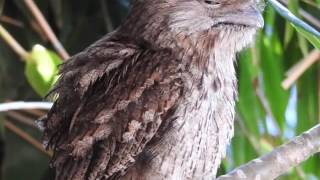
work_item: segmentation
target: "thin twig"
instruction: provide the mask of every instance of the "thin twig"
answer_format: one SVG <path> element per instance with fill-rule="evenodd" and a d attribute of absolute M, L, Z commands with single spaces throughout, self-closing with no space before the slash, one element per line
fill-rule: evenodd
<path fill-rule="evenodd" d="M 21 102 L 12 102 L 4 103 L 0 104 L 0 112 L 8 111 L 12 110 L 16 110 L 33 109 L 45 109 L 47 110 L 51 108 L 52 107 L 52 103 L 50 102 L 25 102 L 19 101 Z"/>
<path fill-rule="evenodd" d="M 70 56 L 69 55 L 64 48 L 54 33 L 52 29 L 46 20 L 44 16 L 36 5 L 33 0 L 24 0 L 24 1 L 41 27 L 49 39 L 60 56 L 65 60 L 69 59 Z"/>
<path fill-rule="evenodd" d="M 4 124 L 6 128 L 14 133 L 27 142 L 33 146 L 34 148 L 47 155 L 50 157 L 52 156 L 52 151 L 46 151 L 41 143 L 39 142 L 31 136 L 16 126 L 12 123 L 6 120 Z"/>
<path fill-rule="evenodd" d="M 320 5 L 319 5 L 315 2 L 312 1 L 314 0 L 300 0 L 303 2 L 315 8 L 320 9 Z"/>
<path fill-rule="evenodd" d="M 17 121 L 36 129 L 40 130 L 35 123 L 34 120 L 21 114 L 20 113 L 11 111 L 12 112 L 9 112 L 5 113 L 9 116 L 8 117 L 12 118 Z"/>
<path fill-rule="evenodd" d="M 298 165 L 320 151 L 320 125 L 317 125 L 308 131 L 299 136 L 295 138 L 289 142 L 281 146 L 276 148 L 270 153 L 249 162 L 232 171 L 226 175 L 221 176 L 216 180 L 251 180 L 255 179 L 264 180 L 272 180 L 287 172 L 291 168 Z"/>
<path fill-rule="evenodd" d="M 38 117 L 44 116 L 46 113 L 45 111 L 37 109 L 32 109 L 26 110 L 24 109 L 23 111 L 31 115 Z"/>
<path fill-rule="evenodd" d="M 320 21 L 313 16 L 309 13 L 306 11 L 302 9 L 300 9 L 299 12 L 302 16 L 303 17 L 312 24 L 318 28 L 320 28 Z"/>
<path fill-rule="evenodd" d="M 318 50 L 313 50 L 309 55 L 300 62 L 298 62 L 298 65 L 293 66 L 293 70 L 289 70 L 290 73 L 288 73 L 289 75 L 282 83 L 282 87 L 287 90 L 288 89 L 292 86 L 297 79 L 311 66 L 317 61 L 320 59 L 320 51 Z"/>
<path fill-rule="evenodd" d="M 28 59 L 29 53 L 12 37 L 14 36 L 11 36 L 9 32 L 0 24 L 0 35 L 4 40 L 12 49 L 14 52 L 18 54 L 21 58 L 21 60 L 25 60 Z"/>
<path fill-rule="evenodd" d="M 7 16 L 2 15 L 1 17 L 0 15 L 0 20 L 1 22 L 9 24 L 20 28 L 24 27 L 24 24 L 22 22 Z"/>
<path fill-rule="evenodd" d="M 299 61 L 295 64 L 288 70 L 287 71 L 286 73 L 285 71 L 285 76 L 288 77 L 295 73 L 300 66 L 304 63 L 301 59 L 300 61 Z"/>

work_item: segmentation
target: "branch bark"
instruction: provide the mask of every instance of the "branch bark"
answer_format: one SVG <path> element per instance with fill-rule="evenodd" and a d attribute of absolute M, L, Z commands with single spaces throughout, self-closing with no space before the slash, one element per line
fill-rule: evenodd
<path fill-rule="evenodd" d="M 320 152 L 320 124 L 319 124 L 301 135 L 295 138 L 291 141 L 277 148 L 275 148 L 272 152 L 261 157 L 253 160 L 246 164 L 239 167 L 227 174 L 219 177 L 217 180 L 266 180 L 272 180 L 289 171 L 289 169 L 298 165 L 302 162 L 306 160 L 311 156 L 319 152 Z"/>

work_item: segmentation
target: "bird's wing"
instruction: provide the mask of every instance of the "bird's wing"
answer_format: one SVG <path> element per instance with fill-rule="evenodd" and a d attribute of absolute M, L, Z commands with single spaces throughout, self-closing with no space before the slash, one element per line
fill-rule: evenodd
<path fill-rule="evenodd" d="M 109 42 L 94 46 L 76 56 L 60 68 L 62 73 L 57 86 L 52 93 L 56 100 L 53 107 L 48 114 L 44 122 L 45 128 L 45 139 L 50 147 L 54 148 L 55 153 L 52 163 L 56 167 L 57 179 L 96 179 L 107 178 L 125 172 L 128 167 L 134 163 L 135 159 L 143 150 L 145 146 L 154 136 L 161 124 L 168 120 L 168 112 L 172 111 L 180 98 L 182 93 L 182 83 L 179 77 L 178 61 L 171 57 L 170 52 L 159 52 L 148 50 L 137 50 L 134 46 L 130 48 L 126 45 Z"/>

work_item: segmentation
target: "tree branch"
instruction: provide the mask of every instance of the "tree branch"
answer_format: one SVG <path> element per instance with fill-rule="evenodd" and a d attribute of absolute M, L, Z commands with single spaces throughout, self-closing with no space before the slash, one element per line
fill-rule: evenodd
<path fill-rule="evenodd" d="M 286 144 L 274 149 L 272 152 L 254 160 L 253 160 L 246 164 L 239 167 L 226 175 L 221 176 L 216 180 L 247 180 L 272 180 L 285 173 L 291 168 L 296 166 L 310 157 L 316 153 L 320 152 L 320 124 L 319 124 Z"/>

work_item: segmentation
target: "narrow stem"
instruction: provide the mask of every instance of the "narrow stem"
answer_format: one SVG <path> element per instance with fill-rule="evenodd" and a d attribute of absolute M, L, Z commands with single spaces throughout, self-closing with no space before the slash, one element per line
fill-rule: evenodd
<path fill-rule="evenodd" d="M 12 49 L 18 56 L 20 56 L 22 60 L 26 60 L 29 55 L 29 53 L 12 37 L 14 36 L 11 36 L 9 32 L 0 24 L 0 35 L 3 39 Z"/>
<path fill-rule="evenodd" d="M 36 5 L 33 0 L 24 0 L 27 6 L 30 10 L 40 26 L 43 30 L 50 41 L 53 45 L 56 50 L 63 59 L 66 60 L 70 58 L 69 54 L 66 51 L 54 33 L 52 29 L 46 20 L 44 16 Z"/>
<path fill-rule="evenodd" d="M 40 130 L 35 123 L 36 122 L 32 119 L 17 112 L 10 111 L 12 112 L 7 112 L 6 115 L 14 120 L 26 125 L 36 129 L 39 130 Z"/>
<path fill-rule="evenodd" d="M 1 17 L 0 15 L 0 22 L 6 23 L 20 28 L 24 27 L 24 24 L 22 22 L 12 18 L 11 17 L 2 15 Z"/>
<path fill-rule="evenodd" d="M 282 87 L 285 89 L 289 89 L 300 76 L 317 61 L 320 59 L 320 51 L 318 50 L 313 50 L 309 55 L 299 62 L 298 63 L 297 65 L 293 66 L 292 70 L 289 70 L 287 74 L 289 75 L 282 83 Z"/>
<path fill-rule="evenodd" d="M 30 109 L 28 110 L 24 109 L 23 111 L 33 116 L 40 117 L 44 116 L 46 113 L 44 110 L 34 109 Z"/>
<path fill-rule="evenodd" d="M 36 149 L 45 154 L 49 156 L 50 157 L 52 156 L 52 152 L 50 151 L 46 151 L 41 143 L 39 142 L 31 136 L 16 126 L 12 123 L 8 121 L 5 121 L 5 124 L 4 124 L 7 129 L 11 131 L 30 144 Z"/>

